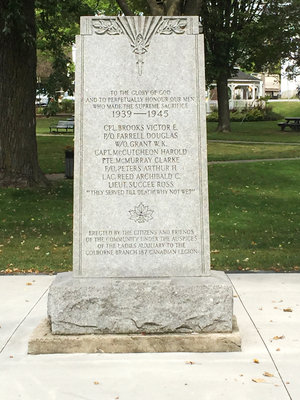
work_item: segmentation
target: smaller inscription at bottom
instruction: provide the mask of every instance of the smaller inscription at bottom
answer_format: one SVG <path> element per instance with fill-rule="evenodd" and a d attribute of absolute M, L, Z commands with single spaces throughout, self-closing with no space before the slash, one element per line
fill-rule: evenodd
<path fill-rule="evenodd" d="M 109 256 L 128 255 L 154 255 L 183 254 L 198 254 L 197 244 L 198 238 L 193 229 L 155 230 L 136 229 L 134 230 L 125 230 L 121 231 L 115 230 L 94 231 L 90 230 L 85 240 L 86 244 L 89 249 L 85 250 L 85 255 L 90 256 L 101 256 L 105 255 Z"/>

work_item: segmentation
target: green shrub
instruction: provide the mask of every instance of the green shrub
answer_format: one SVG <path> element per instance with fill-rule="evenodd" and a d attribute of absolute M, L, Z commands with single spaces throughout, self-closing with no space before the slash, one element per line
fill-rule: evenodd
<path fill-rule="evenodd" d="M 51 99 L 46 107 L 45 106 L 43 112 L 47 117 L 54 116 L 55 116 L 58 111 L 59 111 L 59 107 L 57 102 L 53 99 Z"/>
<path fill-rule="evenodd" d="M 230 115 L 230 119 L 232 122 L 236 122 L 243 121 L 243 120 L 245 117 L 245 116 L 242 111 L 238 110 L 234 111 L 235 110 L 231 111 Z"/>
<path fill-rule="evenodd" d="M 42 115 L 44 110 L 43 107 L 36 107 L 36 114 L 41 115 Z"/>
<path fill-rule="evenodd" d="M 279 114 L 273 112 L 271 107 L 267 105 L 264 107 L 260 105 L 252 108 L 248 108 L 241 110 L 230 110 L 230 122 L 240 122 L 245 121 L 249 122 L 256 121 L 268 121 L 277 120 L 283 117 Z M 214 111 L 207 116 L 207 121 L 212 122 L 218 122 L 218 111 Z"/>
<path fill-rule="evenodd" d="M 61 111 L 61 112 L 68 113 L 74 113 L 74 101 L 72 100 L 67 99 L 63 99 L 60 104 L 59 107 Z"/>
<path fill-rule="evenodd" d="M 218 120 L 218 111 L 212 111 L 211 113 L 207 115 L 207 121 L 212 122 L 217 122 Z"/>
<path fill-rule="evenodd" d="M 244 120 L 249 121 L 263 121 L 265 116 L 264 110 L 259 108 L 253 108 L 246 111 Z"/>

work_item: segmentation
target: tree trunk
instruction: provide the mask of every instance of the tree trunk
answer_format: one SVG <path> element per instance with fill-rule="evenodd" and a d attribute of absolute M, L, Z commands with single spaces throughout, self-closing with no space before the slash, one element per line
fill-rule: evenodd
<path fill-rule="evenodd" d="M 196 16 L 200 15 L 202 0 L 186 0 L 184 10 L 184 15 L 196 15 Z"/>
<path fill-rule="evenodd" d="M 166 0 L 165 4 L 166 10 L 166 15 L 171 16 L 178 16 L 182 15 L 183 4 L 183 0 Z"/>
<path fill-rule="evenodd" d="M 36 42 L 34 0 L 23 0 L 20 10 L 16 10 L 15 16 L 11 17 L 7 9 L 9 2 L 0 0 L 0 119 L 0 186 L 8 186 L 21 187 L 41 185 L 46 185 L 47 181 L 40 169 L 38 163 L 35 129 L 36 64 Z M 5 23 L 9 24 L 7 29 L 3 31 Z"/>
<path fill-rule="evenodd" d="M 230 126 L 230 114 L 229 109 L 228 86 L 228 81 L 226 76 L 222 75 L 217 79 L 217 85 L 218 107 L 218 131 L 226 133 L 231 131 Z"/>
<path fill-rule="evenodd" d="M 159 16 L 163 15 L 163 12 L 164 10 L 162 5 L 157 3 L 156 0 L 147 0 L 148 5 L 150 9 L 150 12 L 152 16 Z"/>

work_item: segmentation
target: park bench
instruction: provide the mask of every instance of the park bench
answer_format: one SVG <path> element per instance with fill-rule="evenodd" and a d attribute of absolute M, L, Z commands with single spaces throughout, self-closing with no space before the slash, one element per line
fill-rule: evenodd
<path fill-rule="evenodd" d="M 49 127 L 50 133 L 53 132 L 57 132 L 55 133 L 62 132 L 74 132 L 74 120 L 64 120 L 62 121 L 57 121 L 59 122 L 55 125 L 52 125 Z"/>
<path fill-rule="evenodd" d="M 280 125 L 281 130 L 284 131 L 286 127 L 292 128 L 291 129 L 296 131 L 300 130 L 300 117 L 286 117 L 285 120 L 287 121 L 283 122 L 279 122 L 278 125 L 279 127 Z"/>

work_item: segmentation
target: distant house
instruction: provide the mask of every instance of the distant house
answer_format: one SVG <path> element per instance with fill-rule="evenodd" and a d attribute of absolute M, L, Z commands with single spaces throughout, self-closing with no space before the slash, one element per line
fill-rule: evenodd
<path fill-rule="evenodd" d="M 264 96 L 268 96 L 272 99 L 278 99 L 280 96 L 281 85 L 280 84 L 280 75 L 278 74 L 272 74 L 263 73 L 259 74 L 255 74 L 255 76 L 261 79 L 262 79 L 263 83 Z"/>
<path fill-rule="evenodd" d="M 260 78 L 246 73 L 236 68 L 234 75 L 228 80 L 229 106 L 230 110 L 235 109 L 250 108 L 257 105 L 259 99 L 264 95 L 263 86 L 263 82 Z M 217 91 L 216 84 L 212 84 L 208 90 L 207 105 L 207 112 L 210 112 L 212 108 L 217 108 Z"/>

